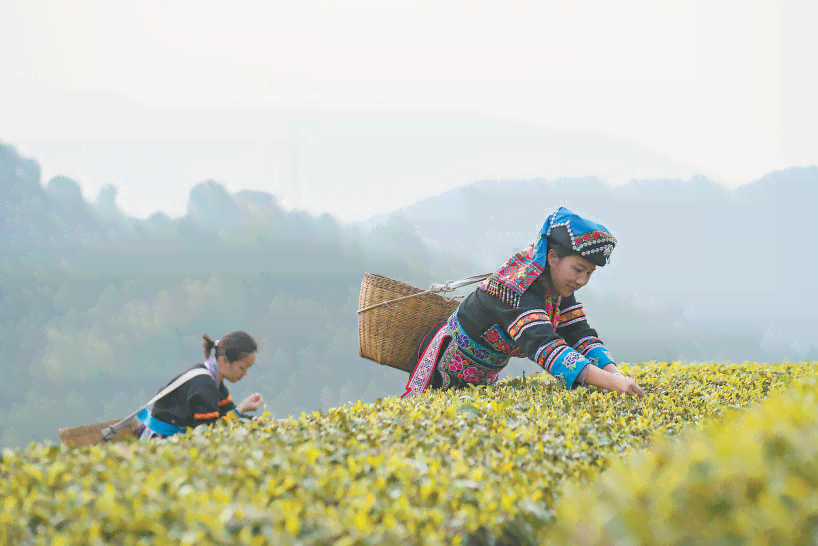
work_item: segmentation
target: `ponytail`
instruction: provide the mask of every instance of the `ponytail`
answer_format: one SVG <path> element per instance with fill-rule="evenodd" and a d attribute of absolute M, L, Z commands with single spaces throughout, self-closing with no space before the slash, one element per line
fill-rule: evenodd
<path fill-rule="evenodd" d="M 203 347 L 204 355 L 205 359 L 209 359 L 211 352 L 216 346 L 216 342 L 211 339 L 207 334 L 203 334 Z"/>
<path fill-rule="evenodd" d="M 220 340 L 214 341 L 206 334 L 203 334 L 203 348 L 205 358 L 210 358 L 211 353 L 215 348 L 214 357 L 218 358 L 223 354 L 229 362 L 234 362 L 242 359 L 248 355 L 257 351 L 257 343 L 250 335 L 242 331 L 234 331 L 223 336 Z"/>

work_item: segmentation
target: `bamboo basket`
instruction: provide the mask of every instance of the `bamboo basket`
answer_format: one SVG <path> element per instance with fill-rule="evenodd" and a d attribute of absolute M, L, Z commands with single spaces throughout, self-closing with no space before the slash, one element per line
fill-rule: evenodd
<path fill-rule="evenodd" d="M 407 284 L 367 272 L 363 278 L 359 299 L 358 326 L 360 356 L 378 363 L 411 373 L 415 367 L 418 347 L 422 339 L 436 323 L 452 314 L 457 308 L 461 301 L 432 293 L 428 293 L 370 308 L 375 305 L 411 295 L 426 292 Z"/>
<path fill-rule="evenodd" d="M 96 443 L 102 439 L 102 430 L 106 427 L 113 425 L 121 420 L 117 419 L 93 424 L 70 428 L 59 429 L 59 437 L 62 445 L 69 447 L 80 447 Z M 126 440 L 141 423 L 135 418 L 133 418 L 120 428 L 109 442 L 117 442 Z"/>

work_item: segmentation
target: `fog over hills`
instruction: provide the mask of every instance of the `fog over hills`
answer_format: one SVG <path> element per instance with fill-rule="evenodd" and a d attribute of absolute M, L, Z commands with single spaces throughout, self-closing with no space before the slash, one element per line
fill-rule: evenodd
<path fill-rule="evenodd" d="M 358 224 L 346 224 L 331 215 L 284 209 L 278 197 L 258 190 L 230 191 L 210 179 L 191 187 L 185 213 L 177 218 L 158 211 L 145 219 L 129 217 L 117 207 L 117 188 L 108 185 L 92 200 L 84 198 L 78 181 L 59 175 L 43 181 L 39 164 L 0 142 L 0 188 L 2 192 L 0 354 L 0 445 L 22 445 L 31 440 L 56 440 L 57 429 L 124 416 L 146 400 L 179 371 L 201 360 L 201 333 L 219 336 L 233 329 L 245 329 L 259 339 L 261 350 L 251 380 L 230 387 L 236 400 L 256 390 L 265 396 L 267 410 L 283 416 L 400 394 L 408 375 L 358 357 L 356 312 L 362 275 L 366 270 L 419 286 L 491 271 L 515 251 L 531 243 L 548 213 L 561 204 L 608 226 L 620 241 L 609 266 L 600 269 L 578 296 L 585 304 L 591 321 L 620 363 L 649 360 L 721 361 L 818 359 L 816 268 L 813 207 L 818 201 L 818 166 L 776 172 L 731 191 L 698 176 L 686 181 L 640 180 L 612 188 L 594 178 L 479 181 Z M 501 377 L 540 370 L 533 362 L 514 359 Z"/>
<path fill-rule="evenodd" d="M 383 120 L 369 112 L 351 112 L 345 114 L 295 110 L 279 113 L 238 110 L 226 112 L 195 108 L 163 113 L 161 118 L 146 110 L 139 113 L 154 125 L 198 128 L 205 118 L 207 127 L 241 121 L 244 132 L 213 135 L 192 139 L 172 132 L 162 138 L 125 139 L 76 137 L 51 140 L 25 140 L 20 147 L 41 160 L 45 180 L 60 174 L 82 180 L 83 193 L 89 201 L 111 180 L 123 188 L 117 201 L 121 210 L 140 219 L 160 210 L 172 217 L 185 215 L 189 189 L 202 180 L 214 179 L 232 189 L 259 190 L 275 194 L 278 204 L 286 210 L 299 209 L 317 216 L 326 211 L 345 222 L 360 221 L 381 210 L 396 209 L 449 188 L 485 178 L 503 178 L 596 176 L 620 184 L 635 176 L 688 178 L 696 169 L 646 147 L 607 136 L 550 130 L 520 122 L 498 121 L 487 116 L 423 112 Z"/>
<path fill-rule="evenodd" d="M 491 271 L 516 251 L 533 241 L 547 215 L 561 205 L 606 225 L 619 240 L 610 265 L 599 270 L 578 297 L 610 308 L 616 302 L 629 302 L 640 315 L 666 310 L 679 320 L 689 321 L 689 328 L 707 325 L 707 332 L 762 331 L 762 339 L 746 349 L 746 358 L 797 358 L 818 341 L 818 246 L 814 237 L 818 202 L 818 166 L 777 171 L 732 190 L 699 176 L 686 180 L 636 180 L 614 187 L 590 177 L 552 180 L 484 180 L 416 203 L 401 210 L 371 219 L 361 225 L 368 228 L 396 215 L 416 226 L 418 236 L 438 252 L 476 265 L 463 276 Z"/>

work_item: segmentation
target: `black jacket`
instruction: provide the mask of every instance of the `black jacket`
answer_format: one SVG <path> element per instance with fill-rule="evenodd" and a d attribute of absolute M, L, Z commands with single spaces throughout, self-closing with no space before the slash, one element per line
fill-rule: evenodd
<path fill-rule="evenodd" d="M 464 299 L 457 312 L 458 321 L 466 334 L 476 342 L 495 351 L 515 357 L 529 358 L 551 374 L 563 380 L 566 385 L 573 386 L 585 366 L 592 362 L 601 368 L 614 361 L 605 347 L 596 330 L 589 325 L 582 306 L 573 295 L 561 299 L 557 308 L 549 313 L 544 306 L 548 280 L 540 277 L 521 297 L 519 306 L 515 308 L 480 289 L 474 291 Z M 559 321 L 556 328 L 552 322 L 554 312 L 558 313 Z M 568 356 L 568 366 L 563 364 Z"/>
<path fill-rule="evenodd" d="M 210 375 L 199 375 L 186 382 L 175 390 L 155 402 L 151 412 L 153 416 L 163 422 L 183 428 L 191 428 L 204 424 L 209 424 L 224 416 L 236 408 L 222 379 L 218 386 Z M 191 369 L 199 368 L 204 369 L 204 364 L 199 364 L 182 372 L 173 378 L 168 384 Z"/>

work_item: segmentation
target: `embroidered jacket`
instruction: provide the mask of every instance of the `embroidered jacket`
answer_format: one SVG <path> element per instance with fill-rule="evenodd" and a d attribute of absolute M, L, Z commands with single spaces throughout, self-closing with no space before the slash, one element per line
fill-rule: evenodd
<path fill-rule="evenodd" d="M 468 337 L 494 354 L 529 358 L 571 389 L 584 382 L 583 369 L 590 363 L 602 368 L 614 361 L 595 331 L 587 322 L 583 308 L 573 294 L 566 298 L 553 297 L 547 287 L 547 282 L 541 277 L 512 305 L 480 289 L 476 290 L 464 299 L 456 313 L 457 324 Z"/>
<path fill-rule="evenodd" d="M 182 428 L 191 428 L 204 424 L 210 424 L 223 417 L 232 418 L 240 417 L 223 381 L 217 386 L 213 378 L 209 375 L 201 375 L 193 378 L 172 392 L 155 402 L 151 411 L 152 416 L 166 423 Z M 198 364 L 189 369 L 205 368 L 205 364 Z M 172 379 L 169 384 L 188 370 L 185 370 Z"/>

